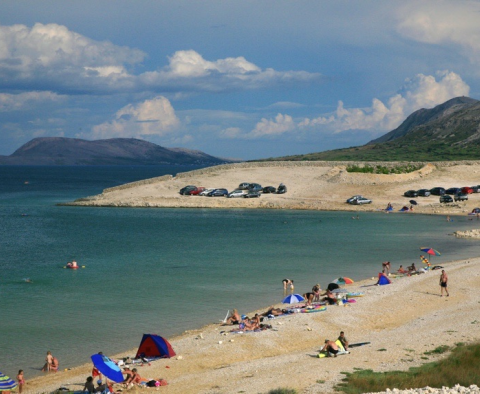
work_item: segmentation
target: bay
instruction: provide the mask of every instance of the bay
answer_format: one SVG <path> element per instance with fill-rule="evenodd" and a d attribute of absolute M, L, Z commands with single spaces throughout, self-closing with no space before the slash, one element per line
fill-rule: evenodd
<path fill-rule="evenodd" d="M 442 256 L 433 258 L 433 264 L 480 255 L 477 241 L 455 239 L 451 234 L 455 230 L 471 228 L 478 223 L 459 217 L 448 223 L 442 216 L 399 214 L 361 213 L 359 220 L 352 220 L 352 212 L 332 212 L 249 210 L 98 208 L 58 206 L 54 204 L 99 193 L 105 188 L 140 179 L 186 171 L 194 167 L 0 167 L 0 273 L 0 349 L 0 370 L 13 377 L 22 368 L 29 377 L 38 375 L 47 349 L 59 358 L 61 369 L 88 362 L 90 355 L 99 351 L 112 355 L 138 346 L 143 333 L 156 333 L 169 338 L 186 330 L 217 322 L 233 307 L 243 313 L 282 301 L 282 278 L 294 278 L 296 292 L 307 292 L 316 282 L 325 287 L 333 278 L 345 275 L 357 280 L 377 275 L 382 261 L 390 260 L 394 269 L 401 265 L 420 264 L 420 246 L 430 246 L 442 251 Z M 74 259 L 83 267 L 77 270 L 64 269 L 66 262 Z M 23 278 L 30 278 L 34 283 L 26 283 Z"/>

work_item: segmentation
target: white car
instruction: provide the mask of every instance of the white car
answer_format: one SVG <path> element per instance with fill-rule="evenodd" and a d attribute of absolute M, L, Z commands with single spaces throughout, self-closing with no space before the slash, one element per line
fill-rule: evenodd
<path fill-rule="evenodd" d="M 358 205 L 369 204 L 373 202 L 370 199 L 360 196 L 358 197 L 349 204 Z"/>
<path fill-rule="evenodd" d="M 200 193 L 198 194 L 201 196 L 205 196 L 209 193 L 217 189 L 213 188 L 209 188 L 207 189 L 206 189 Z"/>
<path fill-rule="evenodd" d="M 238 197 L 242 197 L 246 194 L 244 190 L 236 189 L 228 194 L 227 197 L 232 198 Z"/>
<path fill-rule="evenodd" d="M 351 204 L 354 203 L 352 202 L 358 199 L 359 198 L 364 198 L 360 195 L 355 195 L 345 201 L 348 203 Z"/>

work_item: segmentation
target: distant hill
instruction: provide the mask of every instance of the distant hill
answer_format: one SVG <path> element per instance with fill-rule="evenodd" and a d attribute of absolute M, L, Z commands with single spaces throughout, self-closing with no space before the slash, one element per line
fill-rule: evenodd
<path fill-rule="evenodd" d="M 9 156 L 0 156 L 0 165 L 153 165 L 170 164 L 197 165 L 201 164 L 212 165 L 227 163 L 233 161 L 212 156 L 200 151 L 180 148 L 167 148 L 142 140 L 131 138 L 120 138 L 90 141 L 72 138 L 49 137 L 45 138 L 36 138 L 25 144 Z"/>
<path fill-rule="evenodd" d="M 326 151 L 322 152 L 268 159 L 269 160 L 278 160 L 299 161 L 303 160 L 354 161 L 434 161 L 457 160 L 480 160 L 480 101 L 466 97 L 457 97 L 435 107 L 431 109 L 421 109 L 413 113 L 396 129 L 362 146 Z"/>

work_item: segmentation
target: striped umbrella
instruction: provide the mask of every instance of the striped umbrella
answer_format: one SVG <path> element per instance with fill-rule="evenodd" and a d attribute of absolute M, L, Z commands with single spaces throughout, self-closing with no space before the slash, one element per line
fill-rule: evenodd
<path fill-rule="evenodd" d="M 292 304 L 304 301 L 305 299 L 299 294 L 293 294 L 288 296 L 283 299 L 282 303 L 287 304 Z"/>
<path fill-rule="evenodd" d="M 7 376 L 0 372 L 0 392 L 7 391 L 9 391 L 17 387 L 17 383 L 13 380 L 11 379 Z"/>

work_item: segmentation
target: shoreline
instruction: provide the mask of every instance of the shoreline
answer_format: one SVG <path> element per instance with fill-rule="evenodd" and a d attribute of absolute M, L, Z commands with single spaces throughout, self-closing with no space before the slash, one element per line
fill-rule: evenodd
<path fill-rule="evenodd" d="M 438 270 L 410 277 L 394 278 L 391 286 L 370 286 L 375 282 L 368 278 L 346 287 L 352 291 L 365 290 L 365 296 L 358 299 L 357 303 L 347 306 L 328 306 L 325 312 L 306 314 L 294 314 L 266 321 L 275 329 L 254 333 L 236 334 L 219 332 L 231 327 L 212 324 L 188 331 L 168 339 L 177 354 L 174 358 L 155 361 L 149 366 L 139 367 L 139 373 L 146 378 L 165 378 L 170 385 L 159 389 L 173 393 L 210 393 L 237 393 L 240 387 L 246 392 L 263 392 L 280 387 L 292 387 L 303 393 L 332 392 L 334 384 L 339 382 L 342 377 L 341 372 L 360 367 L 383 371 L 394 369 L 404 369 L 443 357 L 439 356 L 429 356 L 428 361 L 423 359 L 423 351 L 432 350 L 437 346 L 458 342 L 478 342 L 480 338 L 479 330 L 471 330 L 476 318 L 467 312 L 477 309 L 480 296 L 480 256 L 467 260 L 461 260 L 443 263 L 452 283 L 456 284 L 450 288 L 451 297 L 438 298 Z M 90 362 L 65 371 L 29 379 L 23 393 L 50 392 L 64 385 L 80 391 L 92 367 Z M 351 354 L 337 359 L 319 359 L 314 357 L 326 336 L 333 340 L 343 328 L 351 343 L 369 341 L 373 344 L 353 349 Z M 134 349 L 111 357 L 115 359 L 135 355 Z M 322 369 L 322 364 L 329 362 L 328 371 Z M 266 311 L 267 307 L 249 314 Z"/>

